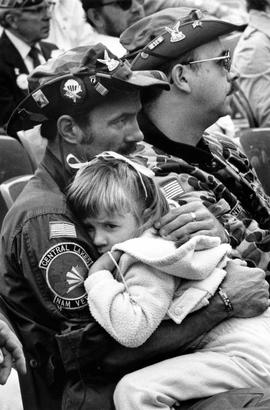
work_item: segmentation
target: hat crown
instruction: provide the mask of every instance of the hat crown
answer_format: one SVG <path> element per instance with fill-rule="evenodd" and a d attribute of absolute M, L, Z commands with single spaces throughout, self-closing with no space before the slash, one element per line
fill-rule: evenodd
<path fill-rule="evenodd" d="M 178 58 L 202 45 L 217 39 L 222 36 L 236 30 L 243 30 L 244 26 L 239 26 L 203 13 L 199 10 L 183 7 L 175 7 L 161 10 L 143 18 L 126 29 L 120 36 L 120 43 L 131 53 L 126 57 L 132 60 L 131 66 L 133 70 L 145 70 L 162 69 L 163 64 L 169 61 Z"/>
<path fill-rule="evenodd" d="M 125 60 L 120 59 L 114 55 L 101 43 L 91 47 L 87 46 L 78 47 L 65 52 L 61 52 L 57 57 L 49 59 L 46 63 L 35 68 L 28 77 L 28 86 L 30 94 L 16 107 L 8 123 L 8 132 L 14 134 L 17 130 L 28 129 L 49 119 L 55 119 L 64 114 L 70 115 L 87 114 L 94 107 L 105 102 L 103 97 L 117 95 L 134 91 L 144 87 L 157 86 L 168 89 L 169 84 L 165 74 L 157 71 L 138 72 L 132 71 L 129 63 Z"/>
<path fill-rule="evenodd" d="M 119 77 L 119 79 L 127 80 L 132 75 L 132 71 L 127 63 L 121 60 L 110 52 L 104 45 L 100 43 L 90 48 L 87 46 L 82 46 L 69 50 L 54 58 L 49 59 L 46 63 L 36 68 L 28 77 L 29 89 L 31 91 L 51 81 L 56 81 L 62 77 L 69 75 L 79 76 L 84 75 L 94 76 L 98 74 Z"/>

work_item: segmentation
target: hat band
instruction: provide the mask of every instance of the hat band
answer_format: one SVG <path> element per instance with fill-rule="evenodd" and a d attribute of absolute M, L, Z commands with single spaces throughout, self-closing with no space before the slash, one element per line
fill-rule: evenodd
<path fill-rule="evenodd" d="M 164 55 L 154 52 L 145 48 L 138 52 L 140 53 L 137 53 L 141 55 L 143 53 L 159 58 L 161 58 L 167 61 L 168 60 L 175 60 L 175 57 L 164 56 Z"/>

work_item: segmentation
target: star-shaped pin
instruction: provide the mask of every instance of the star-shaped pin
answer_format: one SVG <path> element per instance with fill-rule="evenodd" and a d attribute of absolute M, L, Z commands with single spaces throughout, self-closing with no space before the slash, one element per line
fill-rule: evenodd
<path fill-rule="evenodd" d="M 106 65 L 109 71 L 112 71 L 121 63 L 117 60 L 113 59 L 109 57 L 107 50 L 105 50 L 104 53 L 104 59 L 97 59 L 97 61 L 101 62 L 101 63 Z"/>
<path fill-rule="evenodd" d="M 199 20 L 195 20 L 197 21 L 194 21 L 192 25 L 193 29 L 198 28 L 196 27 L 201 27 L 202 26 L 202 22 Z"/>

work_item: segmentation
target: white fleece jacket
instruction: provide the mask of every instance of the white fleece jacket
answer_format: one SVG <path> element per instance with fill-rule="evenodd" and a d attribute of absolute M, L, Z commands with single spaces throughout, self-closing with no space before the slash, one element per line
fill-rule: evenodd
<path fill-rule="evenodd" d="M 96 272 L 88 277 L 85 282 L 85 286 L 88 296 L 88 302 L 91 313 L 104 329 L 121 344 L 128 347 L 137 347 L 146 341 L 167 315 L 177 323 L 181 322 L 187 314 L 208 304 L 208 300 L 215 292 L 227 273 L 219 267 L 231 249 L 229 245 L 220 243 L 219 238 L 198 235 L 176 249 L 174 242 L 166 240 L 156 235 L 153 230 L 148 230 L 141 237 L 128 240 L 114 246 L 111 250 L 120 250 L 124 252 L 120 259 L 119 264 L 120 271 L 115 274 L 105 270 Z"/>

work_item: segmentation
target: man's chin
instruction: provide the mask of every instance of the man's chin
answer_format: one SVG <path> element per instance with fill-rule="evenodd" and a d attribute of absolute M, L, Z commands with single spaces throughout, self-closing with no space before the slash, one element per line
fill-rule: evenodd
<path fill-rule="evenodd" d="M 120 154 L 125 155 L 129 155 L 134 153 L 135 151 L 136 153 L 137 147 L 137 143 L 133 143 L 135 144 L 131 144 L 127 146 L 120 150 L 119 151 Z"/>

